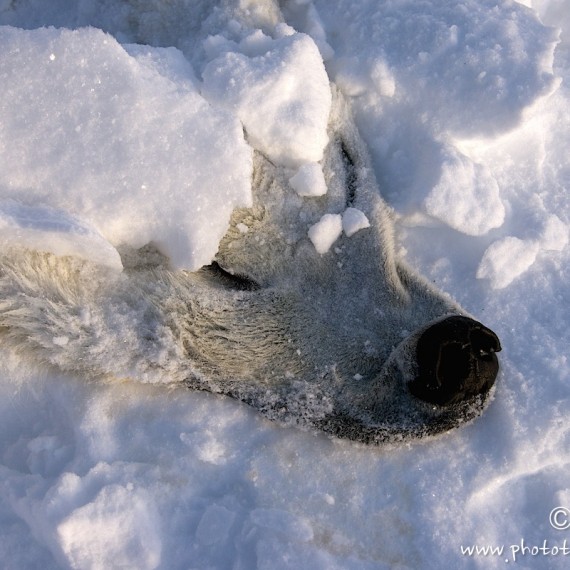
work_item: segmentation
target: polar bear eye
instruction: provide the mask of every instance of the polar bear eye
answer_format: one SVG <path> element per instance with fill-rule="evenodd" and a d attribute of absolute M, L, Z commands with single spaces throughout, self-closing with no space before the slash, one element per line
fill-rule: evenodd
<path fill-rule="evenodd" d="M 355 164 L 345 143 L 341 140 L 340 147 L 342 160 L 345 170 L 346 203 L 346 207 L 352 207 L 355 199 L 357 184 L 357 177 Z"/>
<path fill-rule="evenodd" d="M 220 266 L 218 262 L 214 261 L 209 265 L 203 267 L 202 271 L 206 273 L 226 288 L 241 291 L 253 291 L 258 290 L 262 287 L 257 282 L 250 278 L 241 274 L 233 273 Z"/>

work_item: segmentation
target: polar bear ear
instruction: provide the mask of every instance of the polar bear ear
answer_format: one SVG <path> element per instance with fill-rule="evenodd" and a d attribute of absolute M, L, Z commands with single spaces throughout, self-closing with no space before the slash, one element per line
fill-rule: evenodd
<path fill-rule="evenodd" d="M 442 406 L 456 404 L 477 396 L 487 393 L 494 383 L 499 369 L 498 360 L 495 353 L 501 350 L 499 339 L 495 333 L 477 321 L 463 316 L 452 316 L 431 326 L 421 335 L 417 343 L 416 354 L 418 373 L 416 377 L 409 385 L 409 390 L 413 395 L 426 402 Z"/>

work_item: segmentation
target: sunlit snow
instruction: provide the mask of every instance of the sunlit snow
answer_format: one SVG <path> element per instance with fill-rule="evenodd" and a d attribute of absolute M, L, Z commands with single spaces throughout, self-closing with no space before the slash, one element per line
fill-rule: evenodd
<path fill-rule="evenodd" d="M 66 211 L 90 224 L 114 246 L 127 245 L 138 248 L 152 241 L 169 256 L 174 266 L 195 269 L 210 262 L 229 223 L 229 217 L 234 207 L 250 205 L 251 150 L 243 138 L 242 126 L 236 117 L 208 104 L 199 93 L 191 66 L 177 49 L 121 45 L 113 37 L 93 28 L 74 30 L 39 29 L 28 31 L 4 27 L 0 34 L 2 88 L 0 92 L 2 167 L 0 171 L 0 197 Z"/>
<path fill-rule="evenodd" d="M 250 205 L 253 148 L 289 170 L 293 188 L 309 202 L 324 192 L 319 165 L 326 142 L 331 79 L 347 96 L 369 150 L 382 194 L 395 211 L 398 254 L 500 335 L 502 369 L 494 401 L 478 421 L 436 439 L 403 446 L 372 448 L 277 426 L 239 402 L 211 394 L 132 382 L 109 384 L 42 370 L 4 348 L 0 362 L 0 558 L 2 567 L 29 569 L 313 569 L 466 568 L 567 568 L 570 557 L 561 550 L 570 535 L 548 522 L 553 508 L 570 517 L 568 469 L 570 462 L 570 247 L 570 6 L 567 0 L 455 0 L 447 1 L 306 0 L 221 2 L 214 11 L 209 1 L 0 0 L 0 113 L 0 249 L 23 246 L 87 258 L 121 271 L 116 247 L 155 244 L 176 268 L 195 269 L 212 261 L 234 208 Z M 343 232 L 370 231 L 363 213 L 350 207 L 306 229 L 318 252 L 325 254 Z M 468 553 L 469 546 L 503 546 L 501 554 Z M 54 345 L 65 346 L 67 338 L 54 337 Z"/>

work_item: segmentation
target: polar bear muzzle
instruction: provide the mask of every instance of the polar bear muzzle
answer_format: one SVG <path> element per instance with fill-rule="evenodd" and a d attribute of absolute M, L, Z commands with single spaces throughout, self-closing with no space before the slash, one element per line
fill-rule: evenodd
<path fill-rule="evenodd" d="M 486 394 L 494 384 L 499 368 L 498 360 L 495 353 L 501 350 L 499 339 L 495 333 L 477 321 L 463 316 L 451 316 L 426 329 L 417 341 L 416 356 L 418 374 L 409 385 L 409 389 L 412 394 L 423 401 L 441 406 L 447 406 L 459 403 L 477 396 Z"/>

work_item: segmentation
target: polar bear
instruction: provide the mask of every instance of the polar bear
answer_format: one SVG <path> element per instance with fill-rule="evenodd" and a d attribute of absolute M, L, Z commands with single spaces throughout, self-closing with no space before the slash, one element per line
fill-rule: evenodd
<path fill-rule="evenodd" d="M 381 197 L 366 148 L 352 120 L 347 103 L 333 85 L 333 103 L 329 123 L 329 142 L 321 164 L 328 192 L 321 196 L 306 198 L 294 191 L 287 171 L 256 150 L 252 183 L 254 206 L 235 210 L 214 262 L 194 272 L 170 270 L 168 260 L 152 243 L 138 250 L 122 247 L 123 273 L 116 274 L 84 260 L 17 248 L 3 253 L 0 262 L 0 322 L 2 343 L 41 363 L 88 378 L 129 379 L 150 382 L 182 382 L 190 388 L 225 394 L 247 403 L 272 420 L 367 443 L 412 439 L 447 431 L 479 415 L 489 400 L 498 371 L 497 353 L 501 348 L 497 336 L 400 260 L 395 252 L 392 213 Z M 318 251 L 308 230 L 328 215 L 339 221 L 349 211 L 368 222 L 338 236 L 332 247 Z"/>

